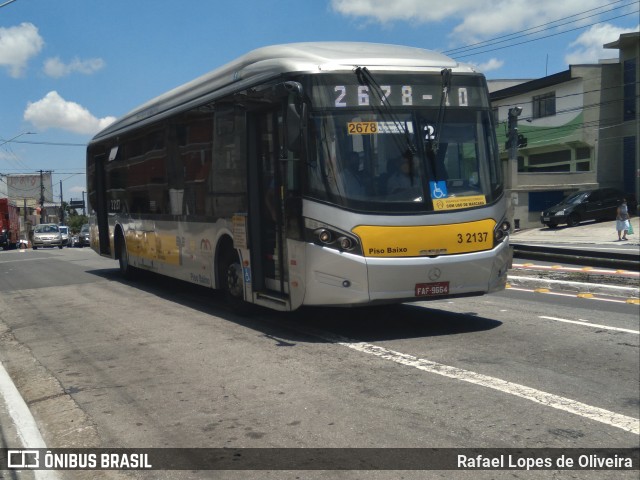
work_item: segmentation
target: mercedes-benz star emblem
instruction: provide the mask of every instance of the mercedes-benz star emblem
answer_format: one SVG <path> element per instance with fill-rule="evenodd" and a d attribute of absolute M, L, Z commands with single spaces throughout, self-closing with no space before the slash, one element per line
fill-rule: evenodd
<path fill-rule="evenodd" d="M 441 275 L 441 270 L 438 268 L 431 268 L 428 273 L 428 277 L 431 281 L 435 281 L 439 279 Z"/>

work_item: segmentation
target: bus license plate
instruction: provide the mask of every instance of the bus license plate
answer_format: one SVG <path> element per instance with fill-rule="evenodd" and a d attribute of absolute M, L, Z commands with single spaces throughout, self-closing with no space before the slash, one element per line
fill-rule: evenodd
<path fill-rule="evenodd" d="M 445 295 L 449 294 L 449 282 L 435 282 L 433 283 L 421 283 L 415 285 L 415 296 L 417 297 L 430 296 Z"/>

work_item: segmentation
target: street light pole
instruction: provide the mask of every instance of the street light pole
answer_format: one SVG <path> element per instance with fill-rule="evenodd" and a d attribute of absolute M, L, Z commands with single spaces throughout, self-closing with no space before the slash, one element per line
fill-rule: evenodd
<path fill-rule="evenodd" d="M 8 5 L 9 4 L 14 2 L 17 0 L 7 0 L 9 1 L 4 2 L 6 3 L 0 4 L 0 8 L 1 8 Z"/>
<path fill-rule="evenodd" d="M 0 146 L 2 146 L 13 141 L 18 138 L 24 135 L 32 135 L 38 133 L 36 132 L 23 132 L 7 140 L 3 140 L 1 144 L 0 142 Z M 0 7 L 2 6 L 1 4 Z"/>

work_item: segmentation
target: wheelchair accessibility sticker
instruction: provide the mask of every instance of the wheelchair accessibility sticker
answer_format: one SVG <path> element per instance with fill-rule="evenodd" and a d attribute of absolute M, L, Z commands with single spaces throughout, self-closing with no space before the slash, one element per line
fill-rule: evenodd
<path fill-rule="evenodd" d="M 435 182 L 431 181 L 429 182 L 431 197 L 433 199 L 441 199 L 447 197 L 447 186 L 446 181 L 439 181 Z"/>
<path fill-rule="evenodd" d="M 433 202 L 433 206 L 435 211 L 461 209 L 486 205 L 486 197 L 483 195 L 468 196 L 460 197 L 448 197 L 447 185 L 446 181 L 430 181 L 429 186 L 431 198 Z"/>

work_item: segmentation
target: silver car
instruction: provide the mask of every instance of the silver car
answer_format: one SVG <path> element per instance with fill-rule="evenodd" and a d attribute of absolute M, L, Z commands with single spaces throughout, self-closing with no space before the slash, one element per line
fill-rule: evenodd
<path fill-rule="evenodd" d="M 35 226 L 32 243 L 32 247 L 35 251 L 39 247 L 57 247 L 61 249 L 63 248 L 62 237 L 59 227 L 54 224 L 40 224 Z"/>
<path fill-rule="evenodd" d="M 89 246 L 91 245 L 90 238 L 90 228 L 89 224 L 84 224 L 82 226 L 78 236 L 78 239 L 79 247 Z"/>
<path fill-rule="evenodd" d="M 59 226 L 59 228 L 62 238 L 62 245 L 65 246 L 69 246 L 70 242 L 69 227 L 67 226 Z"/>

